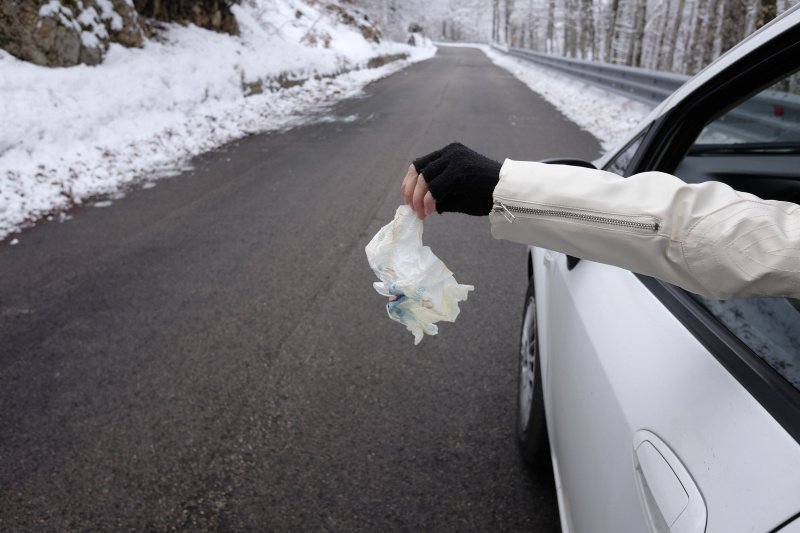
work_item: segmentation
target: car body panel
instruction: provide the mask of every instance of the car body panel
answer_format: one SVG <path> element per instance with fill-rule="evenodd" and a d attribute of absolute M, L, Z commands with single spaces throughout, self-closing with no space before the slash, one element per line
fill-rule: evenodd
<path fill-rule="evenodd" d="M 778 530 L 778 533 L 800 533 L 800 516 Z"/>
<path fill-rule="evenodd" d="M 643 429 L 658 435 L 685 466 L 708 508 L 708 532 L 769 531 L 797 512 L 800 505 L 800 447 L 754 398 L 734 379 L 631 272 L 584 260 L 572 271 L 567 270 L 565 255 L 533 248 L 539 316 L 544 318 L 539 328 L 544 393 L 550 439 L 557 467 L 562 500 L 580 504 L 564 510 L 563 531 L 648 531 L 634 464 L 634 441 L 636 432 Z M 605 483 L 614 478 L 613 490 Z"/>
<path fill-rule="evenodd" d="M 800 531 L 800 500 L 800 444 L 729 370 L 669 307 L 633 273 L 619 268 L 583 260 L 570 269 L 564 254 L 531 246 L 532 281 L 535 285 L 543 395 L 563 532 L 674 531 L 741 532 Z M 800 30 L 800 6 L 796 6 L 723 56 L 685 84 L 649 114 L 625 141 L 594 163 L 604 169 L 648 128 L 631 168 L 641 171 L 653 168 L 639 158 L 681 114 L 670 111 L 702 99 L 708 88 L 741 75 L 740 60 L 756 64 L 773 39 L 789 36 L 796 40 Z"/>

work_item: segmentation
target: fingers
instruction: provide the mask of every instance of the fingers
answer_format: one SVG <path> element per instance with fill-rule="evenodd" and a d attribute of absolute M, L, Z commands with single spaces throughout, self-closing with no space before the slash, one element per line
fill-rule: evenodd
<path fill-rule="evenodd" d="M 428 190 L 425 195 L 423 201 L 424 207 L 424 211 L 426 216 L 431 214 L 436 211 L 436 202 L 431 192 Z"/>
<path fill-rule="evenodd" d="M 416 185 L 413 191 L 411 206 L 419 218 L 424 220 L 426 216 L 424 201 L 426 194 L 429 194 L 428 186 L 424 178 L 421 174 L 416 181 Z"/>
<path fill-rule="evenodd" d="M 427 183 L 422 175 L 417 173 L 414 164 L 410 165 L 401 185 L 404 202 L 412 208 L 420 219 L 422 219 L 436 211 L 436 202 L 428 188 Z"/>
<path fill-rule="evenodd" d="M 411 206 L 413 193 L 418 179 L 418 174 L 413 164 L 411 164 L 402 182 L 401 188 L 405 203 Z"/>
<path fill-rule="evenodd" d="M 440 158 L 441 154 L 449 147 L 444 147 L 444 148 L 437 150 L 426 155 L 420 157 L 414 160 L 413 165 L 416 169 L 417 173 L 423 173 L 428 164 L 435 160 Z"/>
<path fill-rule="evenodd" d="M 447 168 L 450 162 L 450 159 L 443 157 L 429 163 L 425 168 L 425 170 L 420 172 L 420 174 L 428 184 L 439 177 Z"/>
<path fill-rule="evenodd" d="M 433 181 L 446 170 L 451 159 L 450 154 L 466 148 L 459 143 L 452 143 L 447 146 L 416 159 L 409 167 L 401 185 L 401 189 L 405 203 L 411 207 L 420 219 L 424 219 L 428 215 L 436 211 L 436 201 L 429 189 L 428 183 Z"/>

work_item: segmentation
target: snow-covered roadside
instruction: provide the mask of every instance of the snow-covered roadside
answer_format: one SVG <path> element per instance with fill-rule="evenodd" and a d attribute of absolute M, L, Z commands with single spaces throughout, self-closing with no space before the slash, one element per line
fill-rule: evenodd
<path fill-rule="evenodd" d="M 553 70 L 499 52 L 486 45 L 468 45 L 481 49 L 497 65 L 507 70 L 543 97 L 573 122 L 596 137 L 605 151 L 613 148 L 636 126 L 642 121 L 652 108 L 646 105 L 561 74 Z"/>
<path fill-rule="evenodd" d="M 238 38 L 193 27 L 168 26 L 158 41 L 148 41 L 143 49 L 128 49 L 112 44 L 102 65 L 49 69 L 20 61 L 0 49 L 0 241 L 42 217 L 102 195 L 118 195 L 133 184 L 148 186 L 151 181 L 184 168 L 191 157 L 248 134 L 287 127 L 301 115 L 318 112 L 321 106 L 355 95 L 368 83 L 435 55 L 435 47 L 414 47 L 392 42 L 373 43 L 356 28 L 319 7 L 297 0 L 250 1 L 233 8 L 242 33 Z M 366 68 L 372 58 L 402 54 L 409 56 L 375 68 Z"/>

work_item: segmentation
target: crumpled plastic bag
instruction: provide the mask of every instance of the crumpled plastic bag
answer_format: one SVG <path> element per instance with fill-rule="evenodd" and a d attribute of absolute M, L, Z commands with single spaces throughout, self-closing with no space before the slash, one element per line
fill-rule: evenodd
<path fill-rule="evenodd" d="M 423 223 L 409 206 L 399 206 L 394 219 L 377 233 L 365 248 L 370 267 L 381 281 L 373 284 L 376 291 L 390 300 L 386 308 L 390 318 L 404 325 L 413 333 L 416 345 L 422 340 L 423 334 L 436 335 L 439 330 L 435 323 L 441 321 L 454 322 L 459 313 L 458 302 L 466 300 L 473 286 L 457 283 L 452 273 L 428 246 L 422 246 Z"/>

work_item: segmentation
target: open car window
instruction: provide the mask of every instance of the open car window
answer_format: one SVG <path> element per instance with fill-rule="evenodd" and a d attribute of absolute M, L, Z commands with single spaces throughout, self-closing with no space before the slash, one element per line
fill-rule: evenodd
<path fill-rule="evenodd" d="M 702 154 L 747 153 L 797 153 L 800 148 L 800 72 L 795 72 L 780 80 L 767 89 L 746 100 L 707 125 L 700 134 L 690 152 L 695 155 Z"/>
<path fill-rule="evenodd" d="M 736 189 L 767 199 L 800 203 L 800 73 L 796 72 L 785 77 L 767 89 L 742 102 L 721 116 L 707 124 L 674 173 L 686 181 L 697 183 L 710 180 L 722 181 Z M 765 298 L 717 300 L 694 296 L 709 312 L 794 387 L 800 391 L 800 302 L 784 298 Z"/>

